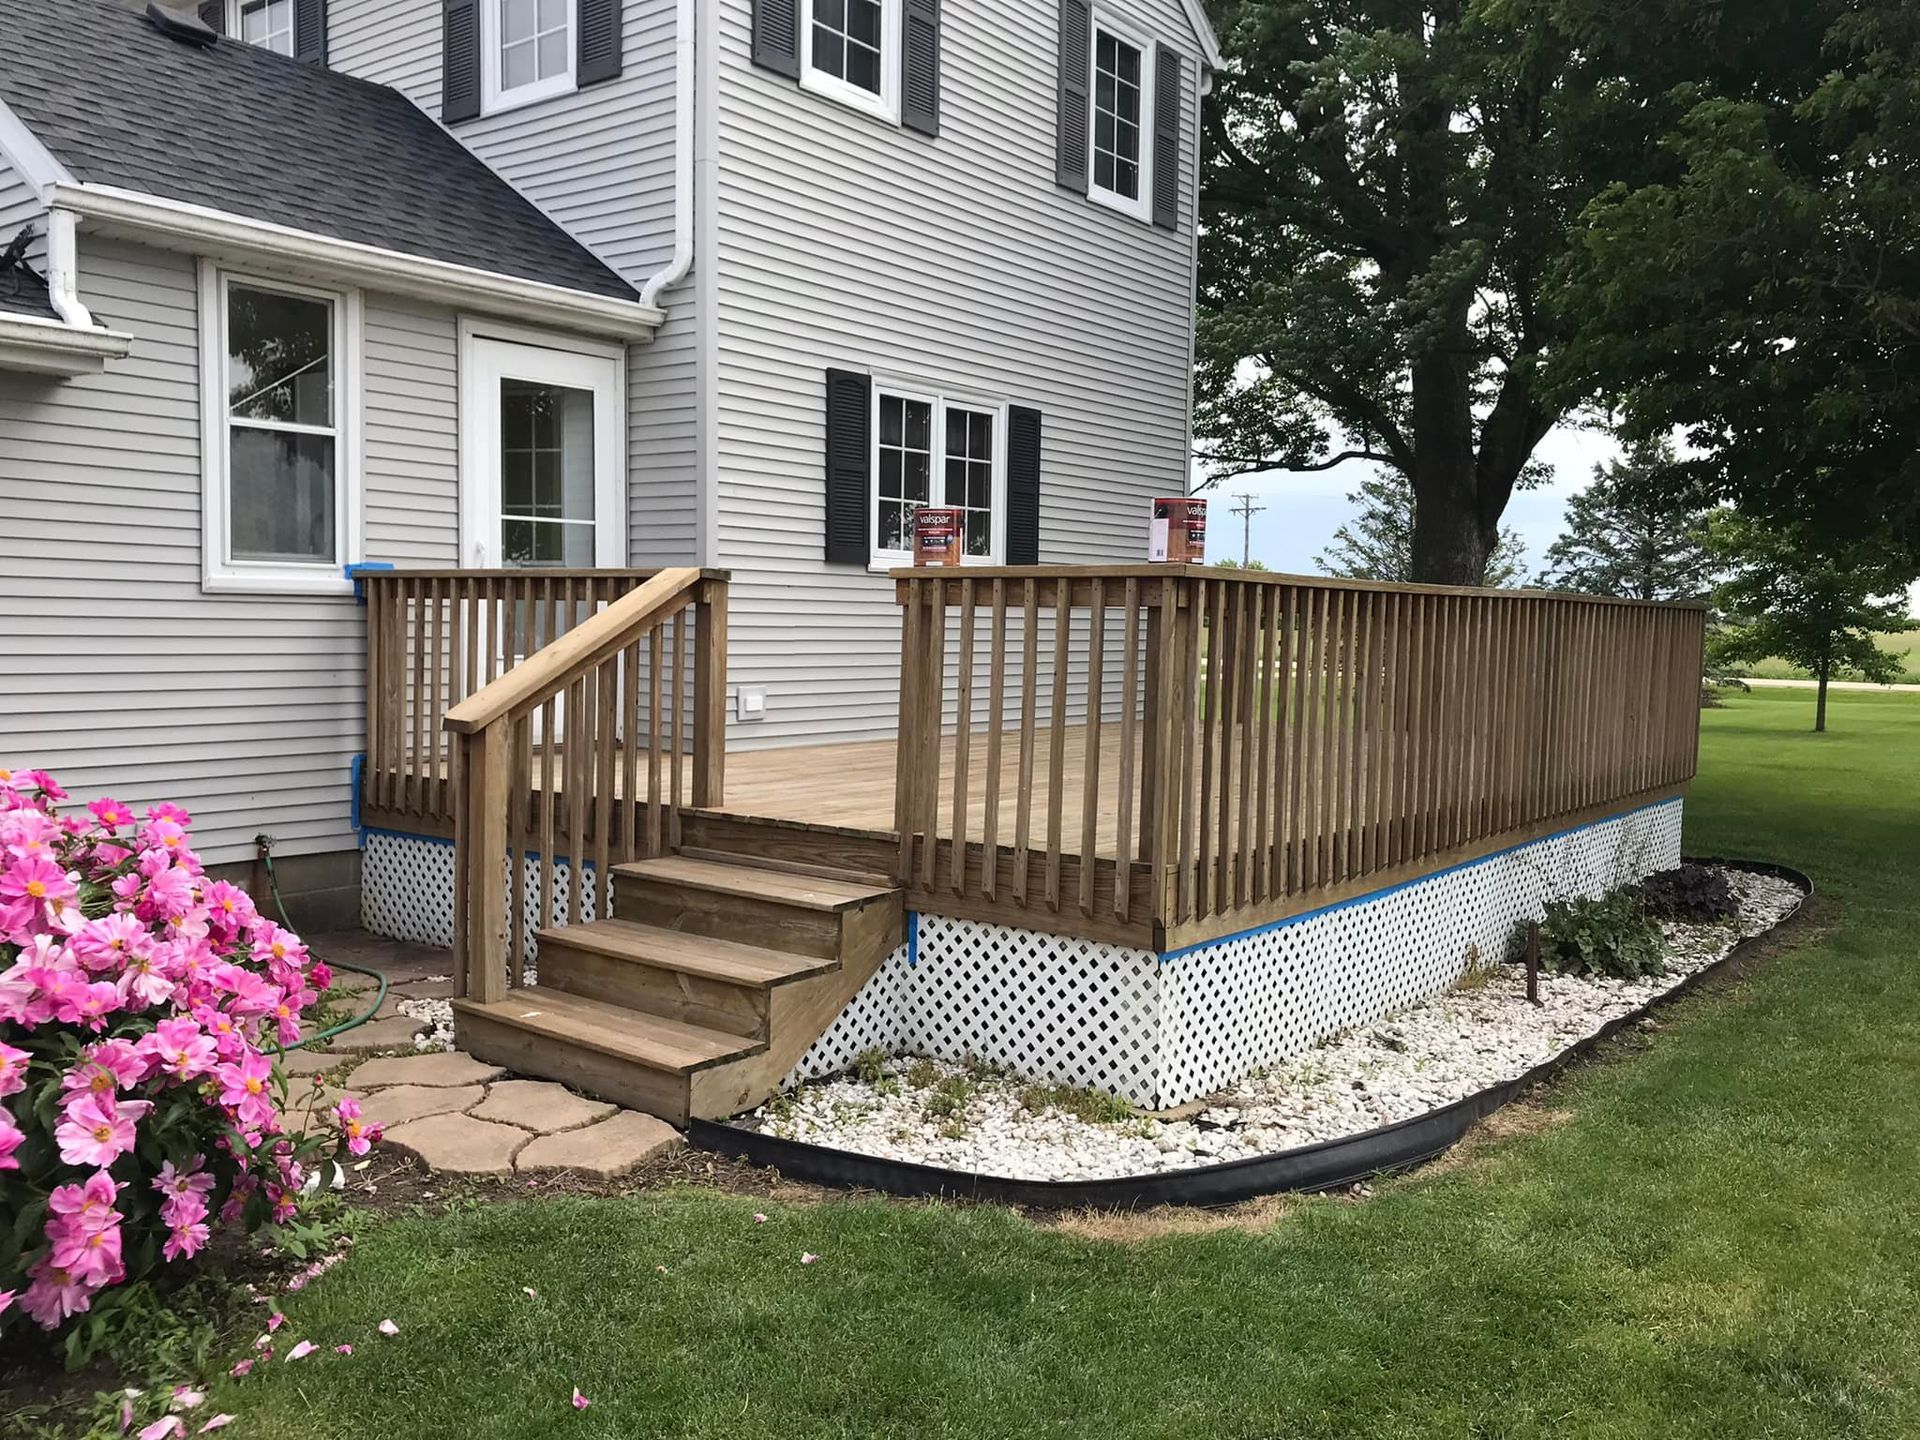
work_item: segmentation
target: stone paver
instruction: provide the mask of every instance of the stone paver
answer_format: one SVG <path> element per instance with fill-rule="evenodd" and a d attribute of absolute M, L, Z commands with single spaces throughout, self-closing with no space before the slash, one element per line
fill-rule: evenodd
<path fill-rule="evenodd" d="M 339 1067 L 349 1057 L 329 1051 L 307 1048 L 289 1052 L 279 1058 L 278 1063 L 288 1075 L 296 1077 L 307 1077 Z"/>
<path fill-rule="evenodd" d="M 467 1111 L 483 1099 L 487 1090 L 481 1085 L 450 1087 L 418 1085 L 403 1085 L 377 1090 L 361 1098 L 363 1117 L 370 1123 L 376 1123 L 391 1129 L 428 1116 L 445 1113 Z"/>
<path fill-rule="evenodd" d="M 455 983 L 450 979 L 427 979 L 395 986 L 389 993 L 408 999 L 451 999 L 456 992 Z"/>
<path fill-rule="evenodd" d="M 519 1126 L 540 1135 L 575 1129 L 616 1113 L 618 1106 L 579 1097 L 557 1083 L 528 1080 L 502 1080 L 489 1087 L 484 1102 L 471 1111 L 474 1117 Z"/>
<path fill-rule="evenodd" d="M 601 1178 L 611 1178 L 625 1173 L 650 1155 L 681 1142 L 679 1133 L 659 1118 L 631 1111 L 622 1111 L 611 1117 L 581 1129 L 538 1137 L 527 1144 L 515 1159 L 515 1169 L 523 1173 L 539 1170 L 571 1169 Z"/>
<path fill-rule="evenodd" d="M 337 1036 L 330 1043 L 342 1053 L 372 1053 L 385 1050 L 410 1048 L 416 1039 L 431 1028 L 429 1022 L 395 1014 L 386 1018 L 372 1020 Z"/>
<path fill-rule="evenodd" d="M 399 1126 L 385 1133 L 386 1142 L 438 1172 L 475 1175 L 502 1175 L 512 1173 L 514 1153 L 528 1143 L 528 1132 L 514 1127 L 482 1121 L 460 1114 L 447 1113 L 428 1116 Z"/>
<path fill-rule="evenodd" d="M 484 1063 L 465 1053 L 456 1052 L 429 1052 L 368 1060 L 353 1071 L 347 1079 L 347 1088 L 357 1095 L 369 1090 L 398 1085 L 457 1086 L 480 1085 L 500 1078 L 504 1073 L 501 1067 Z"/>

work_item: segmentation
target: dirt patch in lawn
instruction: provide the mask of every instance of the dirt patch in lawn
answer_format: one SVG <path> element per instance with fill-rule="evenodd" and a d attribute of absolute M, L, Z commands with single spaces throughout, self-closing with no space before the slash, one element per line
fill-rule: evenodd
<path fill-rule="evenodd" d="M 1291 1194 L 1274 1194 L 1217 1210 L 1162 1205 L 1144 1210 L 1080 1210 L 1056 1212 L 1029 1212 L 1029 1218 L 1038 1226 L 1089 1239 L 1120 1244 L 1138 1244 L 1173 1236 L 1215 1233 L 1230 1230 L 1262 1234 L 1300 1208 L 1302 1197 Z"/>

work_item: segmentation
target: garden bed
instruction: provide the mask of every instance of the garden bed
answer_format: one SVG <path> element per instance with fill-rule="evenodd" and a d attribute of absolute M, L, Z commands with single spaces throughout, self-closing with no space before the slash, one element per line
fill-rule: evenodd
<path fill-rule="evenodd" d="M 1798 910 L 1810 888 L 1803 877 L 1768 866 L 1725 865 L 1739 908 L 1728 922 L 1664 925 L 1667 953 L 1663 974 L 1631 980 L 1541 974 L 1539 1006 L 1527 1001 L 1522 968 L 1503 964 L 1476 972 L 1455 987 L 1340 1035 L 1169 1116 L 1141 1116 L 1086 1093 L 1062 1092 L 1004 1075 L 907 1056 L 864 1056 L 861 1072 L 805 1085 L 730 1125 L 695 1123 L 695 1142 L 809 1180 L 918 1194 L 968 1194 L 1029 1204 L 1219 1203 L 1277 1189 L 1326 1188 L 1428 1158 L 1449 1146 L 1477 1120 L 1605 1035 L 1701 978 L 1746 940 L 1768 931 Z"/>

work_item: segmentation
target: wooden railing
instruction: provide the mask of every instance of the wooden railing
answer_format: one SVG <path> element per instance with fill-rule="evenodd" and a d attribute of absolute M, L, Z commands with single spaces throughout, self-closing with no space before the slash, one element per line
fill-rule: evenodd
<path fill-rule="evenodd" d="M 453 798 L 449 781 L 453 743 L 442 723 L 447 712 L 524 658 L 549 645 L 656 574 L 650 570 L 513 569 L 459 570 L 405 569 L 359 574 L 367 609 L 367 743 L 363 779 L 362 806 L 385 817 L 446 826 L 453 820 Z"/>
<path fill-rule="evenodd" d="M 529 946 L 529 908 L 536 924 L 572 923 L 610 913 L 611 865 L 668 851 L 678 844 L 681 806 L 718 806 L 725 790 L 726 576 L 691 568 L 660 571 L 532 652 L 446 712 L 455 857 L 455 960 L 464 993 L 488 1002 L 518 983 Z"/>
<path fill-rule="evenodd" d="M 1008 918 L 1072 911 L 1081 932 L 1178 939 L 1222 931 L 1404 879 L 1579 815 L 1681 785 L 1693 775 L 1703 610 L 1546 593 L 1379 585 L 1188 566 L 895 572 L 904 617 L 897 809 L 901 871 L 920 904 Z"/>

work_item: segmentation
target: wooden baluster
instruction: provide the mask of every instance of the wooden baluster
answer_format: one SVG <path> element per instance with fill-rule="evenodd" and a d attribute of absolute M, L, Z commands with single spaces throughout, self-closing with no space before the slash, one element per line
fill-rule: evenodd
<path fill-rule="evenodd" d="M 581 675 L 568 688 L 564 714 L 561 752 L 566 778 L 562 787 L 567 806 L 567 853 L 570 870 L 566 924 L 579 924 L 583 918 L 586 883 L 585 868 L 588 852 L 586 841 L 587 806 L 590 788 L 592 677 L 590 672 Z"/>
<path fill-rule="evenodd" d="M 612 854 L 612 832 L 618 758 L 615 746 L 616 718 L 619 712 L 620 657 L 617 653 L 601 663 L 596 672 L 597 701 L 595 710 L 594 737 L 598 761 L 593 785 L 594 813 L 594 910 L 596 919 L 607 919 L 611 892 L 610 861 Z M 656 626 L 652 633 L 656 638 L 660 632 Z"/>
<path fill-rule="evenodd" d="M 1236 748 L 1235 741 L 1242 717 L 1242 659 L 1247 648 L 1245 601 L 1249 586 L 1237 582 L 1222 582 L 1220 589 L 1221 622 L 1215 660 L 1221 672 L 1219 725 L 1220 749 L 1218 758 L 1220 787 L 1214 905 L 1215 913 L 1226 913 L 1234 906 L 1239 858 L 1235 852 L 1235 803 L 1243 794 L 1243 784 L 1235 763 L 1237 751 L 1244 762 L 1244 744 Z"/>
<path fill-rule="evenodd" d="M 1066 717 L 1070 678 L 1070 654 L 1072 599 L 1069 579 L 1060 576 L 1052 581 L 1055 611 L 1047 812 L 1046 900 L 1050 910 L 1059 910 L 1060 890 Z"/>
<path fill-rule="evenodd" d="M 383 717 L 381 713 L 384 685 L 383 662 L 384 588 L 373 583 L 371 577 L 362 577 L 361 582 L 365 599 L 364 641 L 365 651 L 364 714 L 365 734 L 359 805 L 362 811 L 378 803 L 379 780 L 383 767 L 382 744 Z"/>
<path fill-rule="evenodd" d="M 1272 753 L 1275 649 L 1280 591 L 1275 585 L 1261 584 L 1256 591 L 1254 606 L 1254 633 L 1257 641 L 1255 670 L 1254 767 L 1252 776 L 1251 827 L 1242 831 L 1242 850 L 1250 870 L 1248 899 L 1257 906 L 1267 898 L 1271 873 L 1271 817 L 1274 770 Z"/>
<path fill-rule="evenodd" d="M 982 892 L 989 901 L 997 898 L 999 863 L 999 815 L 1002 781 L 1002 748 L 1004 724 L 1006 649 L 1006 581 L 997 577 L 991 583 L 991 609 L 989 651 L 989 686 L 985 789 L 982 834 Z"/>
<path fill-rule="evenodd" d="M 1101 755 L 1105 676 L 1104 672 L 1105 598 L 1104 581 L 1095 575 L 1089 583 L 1088 659 L 1085 722 L 1082 732 L 1083 753 L 1079 891 L 1078 902 L 1082 915 L 1091 916 L 1094 910 L 1094 883 L 1097 869 Z"/>
<path fill-rule="evenodd" d="M 939 797 L 943 747 L 946 611 L 946 580 L 936 577 L 926 585 L 931 604 L 926 620 L 926 671 L 923 695 L 923 713 L 919 736 L 922 746 L 920 758 L 921 779 L 915 790 L 921 805 L 919 827 L 923 838 L 919 861 L 919 882 L 921 890 L 932 890 L 937 869 Z"/>
<path fill-rule="evenodd" d="M 1348 793 L 1342 839 L 1342 879 L 1352 879 L 1365 871 L 1366 788 L 1365 779 L 1370 756 L 1372 725 L 1370 710 L 1374 696 L 1373 671 L 1374 659 L 1373 640 L 1376 595 L 1358 592 L 1354 594 L 1354 619 L 1350 650 L 1354 673 L 1349 683 L 1348 757 L 1346 781 Z"/>
<path fill-rule="evenodd" d="M 1303 591 L 1288 584 L 1275 591 L 1278 617 L 1275 657 L 1276 666 L 1274 733 L 1274 796 L 1269 834 L 1269 866 L 1268 893 L 1277 898 L 1292 888 L 1290 859 L 1293 849 L 1293 792 L 1297 784 L 1297 748 L 1299 725 L 1295 717 L 1300 689 L 1295 671 L 1300 663 Z"/>
<path fill-rule="evenodd" d="M 1308 652 L 1309 656 L 1304 699 L 1303 769 L 1301 790 L 1302 814 L 1299 828 L 1301 855 L 1300 889 L 1315 889 L 1323 882 L 1322 859 L 1324 825 L 1323 798 L 1326 688 L 1329 657 L 1328 638 L 1331 595 L 1324 587 L 1312 591 Z"/>
<path fill-rule="evenodd" d="M 726 702 L 728 651 L 727 582 L 715 578 L 704 583 L 696 607 L 696 664 L 694 680 L 693 775 L 692 802 L 696 808 L 716 808 L 723 805 L 727 734 Z"/>
<path fill-rule="evenodd" d="M 1394 796 L 1398 762 L 1401 681 L 1400 674 L 1406 639 L 1404 594 L 1392 593 L 1382 598 L 1382 629 L 1381 690 L 1376 735 L 1379 753 L 1373 771 L 1371 869 L 1386 869 L 1394 863 L 1392 848 L 1397 815 Z"/>
<path fill-rule="evenodd" d="M 443 616 L 443 597 L 451 598 L 452 580 L 435 579 L 429 583 L 427 625 L 428 633 L 426 726 L 428 790 L 427 814 L 437 817 L 450 813 L 445 786 L 444 744 L 448 736 L 441 723 L 449 703 L 445 690 L 445 630 Z"/>
<path fill-rule="evenodd" d="M 507 905 L 511 934 L 506 960 L 506 985 L 510 989 L 520 984 L 529 954 L 525 897 L 526 887 L 524 855 L 528 831 L 531 782 L 531 719 L 524 716 L 511 721 L 512 759 L 506 832 L 508 844 L 507 886 Z"/>
<path fill-rule="evenodd" d="M 917 790 L 922 780 L 917 761 L 921 752 L 920 728 L 924 721 L 924 699 L 926 660 L 925 596 L 919 580 L 903 581 L 905 599 L 901 617 L 901 645 L 899 715 L 896 736 L 895 829 L 899 839 L 898 876 L 908 880 L 914 872 L 914 850 L 919 811 Z"/>
<path fill-rule="evenodd" d="M 1137 734 L 1136 710 L 1139 700 L 1139 654 L 1141 615 L 1138 580 L 1129 576 L 1124 582 L 1121 598 L 1124 612 L 1123 661 L 1117 793 L 1116 852 L 1113 912 L 1122 923 L 1129 918 L 1130 895 L 1134 856 L 1135 754 Z"/>
<path fill-rule="evenodd" d="M 663 628 L 656 624 L 647 633 L 647 732 L 649 744 L 649 758 L 647 782 L 648 812 L 648 847 L 650 855 L 658 855 L 664 852 L 666 828 L 664 824 L 662 772 L 664 760 L 662 711 L 663 701 Z"/>
<path fill-rule="evenodd" d="M 669 798 L 667 847 L 677 851 L 681 842 L 681 813 L 683 801 L 682 751 L 686 712 L 685 676 L 687 653 L 687 627 L 691 614 L 690 607 L 684 607 L 673 615 L 671 654 L 672 693 L 666 733 L 669 774 Z"/>
<path fill-rule="evenodd" d="M 1333 762 L 1329 778 L 1327 808 L 1327 879 L 1330 884 L 1346 880 L 1349 873 L 1351 815 L 1350 806 L 1350 776 L 1352 772 L 1355 695 L 1358 668 L 1355 646 L 1360 595 L 1347 589 L 1335 594 L 1335 635 L 1330 673 L 1329 722 L 1333 728 L 1330 735 Z"/>
<path fill-rule="evenodd" d="M 1031 824 L 1031 807 L 1036 739 L 1036 718 L 1038 603 L 1038 591 L 1035 579 L 1027 578 L 1022 583 L 1023 614 L 1021 700 L 1019 731 L 1018 780 L 1016 795 L 1016 829 L 1012 876 L 1012 891 L 1015 901 L 1024 904 L 1028 896 Z"/>
<path fill-rule="evenodd" d="M 1215 821 L 1215 791 L 1226 787 L 1217 778 L 1217 731 L 1222 711 L 1224 602 L 1226 589 L 1222 581 L 1200 580 L 1195 597 L 1205 621 L 1206 660 L 1202 708 L 1197 723 L 1200 765 L 1197 829 L 1197 871 L 1195 889 L 1195 916 L 1201 919 L 1214 911 Z"/>
<path fill-rule="evenodd" d="M 1185 921 L 1202 916 L 1202 878 L 1198 870 L 1197 837 L 1204 827 L 1196 788 L 1199 768 L 1197 753 L 1204 724 L 1201 655 L 1205 640 L 1207 581 L 1196 578 L 1187 583 L 1186 603 L 1181 612 L 1181 647 L 1177 662 L 1182 674 L 1176 711 L 1168 717 L 1179 752 L 1173 757 L 1179 787 L 1177 909 L 1179 919 Z"/>
<path fill-rule="evenodd" d="M 952 836 L 949 860 L 949 887 L 955 895 L 965 895 L 966 837 L 971 797 L 969 787 L 975 631 L 974 581 L 964 578 L 957 583 L 961 618 L 956 660 L 957 668 L 955 755 L 952 782 Z"/>

